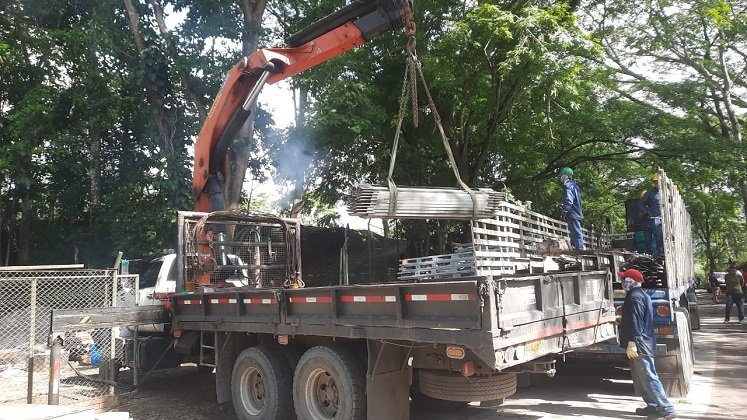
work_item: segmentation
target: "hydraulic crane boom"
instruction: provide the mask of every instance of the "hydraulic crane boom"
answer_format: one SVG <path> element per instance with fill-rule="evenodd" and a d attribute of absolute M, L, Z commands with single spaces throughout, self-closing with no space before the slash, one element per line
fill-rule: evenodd
<path fill-rule="evenodd" d="M 239 130 L 252 112 L 262 87 L 266 84 L 273 84 L 324 62 L 356 47 L 381 34 L 405 27 L 405 19 L 412 14 L 411 0 L 355 0 L 351 4 L 285 39 L 288 47 L 261 49 L 245 57 L 230 69 L 203 125 L 196 141 L 192 193 L 194 211 L 207 212 L 225 210 L 224 175 L 227 168 L 227 153 Z"/>

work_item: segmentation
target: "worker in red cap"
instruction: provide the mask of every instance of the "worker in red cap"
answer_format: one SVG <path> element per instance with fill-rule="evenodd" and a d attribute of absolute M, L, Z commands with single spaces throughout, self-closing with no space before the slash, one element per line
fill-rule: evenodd
<path fill-rule="evenodd" d="M 655 333 L 653 323 L 653 309 L 651 300 L 647 293 L 641 287 L 644 281 L 643 273 L 635 269 L 628 269 L 617 274 L 622 278 L 622 287 L 626 292 L 619 335 L 621 347 L 625 348 L 630 364 L 633 382 L 647 405 L 643 408 L 639 408 L 635 411 L 637 415 L 645 416 L 649 419 L 671 419 L 676 417 L 674 407 L 669 401 L 656 371 L 654 361 L 656 346 Z"/>

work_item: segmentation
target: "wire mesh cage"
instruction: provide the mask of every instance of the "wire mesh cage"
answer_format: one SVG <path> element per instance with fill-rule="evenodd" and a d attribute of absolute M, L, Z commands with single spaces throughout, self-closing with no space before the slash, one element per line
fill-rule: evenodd
<path fill-rule="evenodd" d="M 179 256 L 183 266 L 187 287 L 209 283 L 213 285 L 259 288 L 288 287 L 301 284 L 300 225 L 296 219 L 284 219 L 269 215 L 260 215 L 231 212 L 200 213 L 180 212 L 180 231 L 183 237 L 179 245 Z"/>
<path fill-rule="evenodd" d="M 4 324 L 0 332 L 0 375 L 3 385 L 0 389 L 0 403 L 47 403 L 49 356 L 48 341 L 51 311 L 55 309 L 66 309 L 110 307 L 117 304 L 117 296 L 122 295 L 121 303 L 134 302 L 134 288 L 137 276 L 122 277 L 118 280 L 114 270 L 42 270 L 5 268 L 0 271 L 0 317 Z M 110 394 L 111 390 L 108 380 L 116 364 L 112 362 L 115 348 L 112 339 L 114 333 L 111 329 L 87 330 L 82 326 L 81 330 L 65 336 L 60 386 L 61 403 L 73 404 L 93 398 Z"/>

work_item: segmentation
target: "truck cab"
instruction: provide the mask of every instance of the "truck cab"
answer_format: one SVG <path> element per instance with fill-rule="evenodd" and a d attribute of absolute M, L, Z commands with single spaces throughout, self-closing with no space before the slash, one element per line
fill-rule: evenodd
<path fill-rule="evenodd" d="M 140 275 L 136 302 L 138 306 L 160 304 L 162 300 L 168 300 L 176 291 L 176 283 L 178 274 L 177 261 L 177 254 L 173 253 L 169 253 L 151 260 L 135 273 Z M 238 287 L 247 286 L 249 278 L 249 273 L 243 261 L 238 255 L 232 254 L 227 254 L 227 262 L 229 266 L 233 266 L 236 268 L 228 273 L 225 282 Z"/>
<path fill-rule="evenodd" d="M 172 253 L 154 259 L 147 264 L 139 275 L 140 275 L 138 287 L 137 300 L 137 305 L 153 305 L 161 303 L 157 297 L 173 294 L 176 289 L 176 278 L 177 274 L 176 265 L 176 254 Z"/>

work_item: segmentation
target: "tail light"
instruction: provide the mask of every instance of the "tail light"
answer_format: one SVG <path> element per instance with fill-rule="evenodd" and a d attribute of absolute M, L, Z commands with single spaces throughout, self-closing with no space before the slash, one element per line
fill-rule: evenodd
<path fill-rule="evenodd" d="M 623 312 L 623 308 L 622 306 L 618 306 L 617 308 L 616 306 L 615 312 L 617 316 L 622 316 Z"/>
<path fill-rule="evenodd" d="M 463 359 L 465 356 L 465 351 L 463 348 L 455 346 L 447 346 L 446 349 L 446 353 L 449 358 L 454 359 Z"/>
<path fill-rule="evenodd" d="M 670 313 L 670 309 L 668 305 L 660 305 L 656 307 L 656 314 L 662 317 L 669 317 Z"/>

